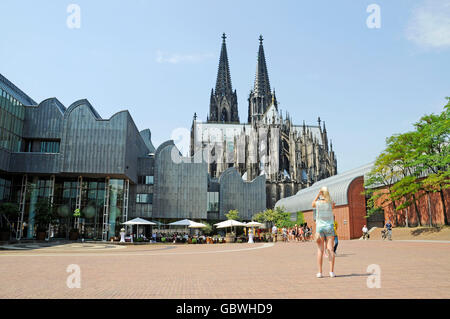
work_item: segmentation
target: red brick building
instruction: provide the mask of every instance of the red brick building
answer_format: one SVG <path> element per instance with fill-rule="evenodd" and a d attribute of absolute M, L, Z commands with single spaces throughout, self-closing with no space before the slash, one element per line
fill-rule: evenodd
<path fill-rule="evenodd" d="M 419 192 L 415 196 L 417 200 L 417 211 L 414 204 L 407 209 L 395 212 L 394 204 L 390 201 L 383 202 L 387 197 L 379 198 L 377 204 L 383 208 L 379 214 L 375 214 L 369 218 L 365 217 L 367 213 L 365 194 L 363 196 L 364 188 L 364 177 L 373 167 L 373 163 L 368 165 L 340 174 L 331 177 L 320 181 L 308 188 L 300 190 L 296 195 L 282 199 L 277 202 L 275 207 L 284 207 L 285 210 L 296 216 L 296 213 L 300 211 L 304 213 L 305 221 L 315 230 L 315 224 L 313 217 L 312 201 L 315 199 L 321 187 L 326 186 L 329 190 L 332 200 L 337 204 L 333 211 L 338 224 L 338 228 L 337 232 L 340 239 L 352 239 L 362 237 L 362 228 L 365 224 L 369 229 L 374 226 L 383 227 L 386 221 L 390 219 L 394 226 L 418 226 L 418 215 L 423 226 L 434 225 L 445 225 L 444 209 L 440 193 L 427 194 L 423 192 Z M 444 193 L 445 207 L 446 210 L 447 222 L 450 218 L 450 190 L 447 189 Z M 395 201 L 395 207 L 398 207 L 403 201 Z M 387 196 L 387 188 L 379 188 L 380 191 L 385 192 Z"/>
<path fill-rule="evenodd" d="M 307 224 L 313 226 L 313 231 L 315 231 L 315 223 L 313 219 L 312 201 L 315 199 L 321 187 L 326 186 L 330 193 L 331 199 L 336 203 L 336 207 L 333 211 L 338 225 L 337 234 L 340 239 L 352 239 L 362 237 L 362 227 L 368 223 L 366 217 L 366 200 L 363 194 L 364 188 L 364 175 L 368 173 L 374 165 L 370 164 L 320 181 L 308 188 L 299 191 L 296 195 L 282 199 L 276 203 L 276 207 L 284 207 L 285 210 L 294 214 L 299 211 L 303 212 Z"/>
<path fill-rule="evenodd" d="M 377 205 L 382 207 L 386 222 L 389 218 L 394 226 L 417 226 L 418 224 L 418 216 L 420 216 L 420 221 L 422 226 L 435 225 L 445 225 L 444 208 L 442 202 L 441 193 L 433 193 L 429 195 L 422 191 L 415 194 L 417 206 L 417 211 L 415 205 L 413 204 L 409 207 L 400 211 L 396 211 L 391 200 L 384 203 L 388 194 L 387 188 L 380 188 L 379 191 L 383 191 L 387 194 L 378 200 Z M 448 189 L 443 192 L 447 221 L 450 219 L 450 190 Z M 395 201 L 395 207 L 400 206 L 405 200 L 401 200 L 399 201 Z"/>

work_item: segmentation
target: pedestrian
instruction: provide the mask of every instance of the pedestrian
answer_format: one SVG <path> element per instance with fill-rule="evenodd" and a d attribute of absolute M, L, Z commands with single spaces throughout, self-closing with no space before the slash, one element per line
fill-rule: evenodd
<path fill-rule="evenodd" d="M 272 234 L 273 242 L 277 242 L 277 232 L 278 230 L 275 224 L 272 228 Z"/>
<path fill-rule="evenodd" d="M 315 239 L 318 247 L 317 256 L 318 272 L 316 276 L 318 278 L 322 278 L 322 267 L 324 251 L 326 250 L 330 266 L 330 271 L 329 273 L 331 278 L 335 277 L 334 269 L 335 263 L 335 256 L 333 247 L 335 234 L 334 227 L 334 220 L 333 209 L 336 205 L 332 201 L 327 187 L 322 187 L 312 203 L 312 207 L 316 209 L 315 219 L 316 221 L 316 230 Z"/>
<path fill-rule="evenodd" d="M 336 256 L 336 252 L 339 241 L 338 243 L 338 237 L 337 232 L 338 224 L 335 218 L 334 219 L 334 230 L 335 234 L 334 239 L 334 253 Z"/>

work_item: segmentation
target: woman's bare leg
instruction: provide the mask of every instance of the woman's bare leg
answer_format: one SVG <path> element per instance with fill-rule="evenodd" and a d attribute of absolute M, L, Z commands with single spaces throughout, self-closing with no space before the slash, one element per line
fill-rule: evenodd
<path fill-rule="evenodd" d="M 323 254 L 324 250 L 324 240 L 319 235 L 316 241 L 318 247 L 317 260 L 318 267 L 319 271 L 319 273 L 322 273 Z"/>
<path fill-rule="evenodd" d="M 334 272 L 335 257 L 334 248 L 334 236 L 330 237 L 327 237 L 327 241 L 326 245 L 328 250 L 330 263 L 330 272 Z"/>

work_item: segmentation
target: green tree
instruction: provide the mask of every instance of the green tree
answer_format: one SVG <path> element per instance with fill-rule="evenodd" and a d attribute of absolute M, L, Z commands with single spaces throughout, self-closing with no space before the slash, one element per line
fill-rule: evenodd
<path fill-rule="evenodd" d="M 206 227 L 202 228 L 202 232 L 206 235 L 211 235 L 213 232 L 213 228 L 211 224 L 204 222 L 202 223 L 206 225 Z"/>
<path fill-rule="evenodd" d="M 448 102 L 441 114 L 437 115 L 433 114 L 424 116 L 414 125 L 418 134 L 415 159 L 414 164 L 418 176 L 425 176 L 421 181 L 421 188 L 429 195 L 430 193 L 439 192 L 444 213 L 447 208 L 446 209 L 444 194 L 444 190 L 450 187 L 450 132 L 450 98 L 447 98 Z M 444 214 L 445 225 L 448 225 L 447 213 Z"/>
<path fill-rule="evenodd" d="M 0 229 L 7 231 L 9 230 L 9 227 L 13 222 L 16 222 L 19 214 L 19 208 L 16 204 L 10 203 L 1 203 L 0 206 L 0 215 L 3 215 L 9 223 L 9 225 L 0 217 Z"/>
<path fill-rule="evenodd" d="M 387 204 L 393 202 L 395 212 L 414 205 L 419 226 L 421 225 L 421 214 L 417 202 L 420 196 L 429 195 L 433 192 L 439 192 L 444 212 L 448 209 L 445 204 L 444 190 L 450 188 L 450 144 L 449 140 L 450 130 L 450 98 L 441 115 L 432 114 L 423 116 L 418 122 L 414 124 L 415 130 L 407 133 L 393 135 L 386 140 L 386 149 L 378 156 L 373 169 L 368 175 L 365 182 L 365 194 L 369 196 L 368 203 L 368 216 L 381 209 Z M 396 206 L 396 201 L 403 200 L 401 205 Z M 445 224 L 449 224 L 445 213 L 444 213 Z M 397 214 L 395 216 L 397 223 Z"/>
<path fill-rule="evenodd" d="M 295 222 L 291 221 L 290 218 L 290 213 L 286 212 L 284 208 L 285 207 L 276 207 L 274 211 L 274 224 L 278 227 L 290 227 L 294 226 Z"/>
<path fill-rule="evenodd" d="M 265 213 L 264 212 L 260 212 L 253 215 L 252 220 L 256 221 L 257 222 L 263 223 L 266 222 L 265 215 Z"/>
<path fill-rule="evenodd" d="M 395 163 L 389 153 L 383 152 L 377 158 L 372 169 L 365 178 L 365 188 L 364 195 L 368 197 L 367 204 L 367 217 L 369 217 L 373 214 L 381 211 L 392 203 L 394 210 L 394 216 L 395 222 L 398 226 L 397 208 L 395 200 L 393 200 L 393 193 L 392 186 L 403 176 L 400 170 L 396 169 Z"/>
<path fill-rule="evenodd" d="M 58 218 L 52 204 L 49 199 L 43 198 L 36 203 L 36 206 L 34 219 L 35 223 L 37 226 L 37 231 L 40 232 L 44 232 L 48 229 L 49 225 L 55 221 Z"/>
<path fill-rule="evenodd" d="M 239 220 L 239 214 L 238 210 L 231 210 L 226 214 L 224 215 L 226 216 L 228 220 Z"/>
<path fill-rule="evenodd" d="M 421 226 L 421 216 L 419 208 L 417 204 L 418 199 L 416 195 L 420 189 L 420 185 L 418 181 L 417 171 L 415 169 L 414 165 L 416 153 L 416 148 L 418 136 L 417 132 L 406 132 L 408 133 L 394 135 L 388 138 L 386 151 L 389 155 L 393 165 L 402 175 L 401 179 L 392 186 L 392 191 L 391 198 L 393 201 L 397 200 L 404 199 L 403 203 L 397 207 L 397 211 L 413 205 L 415 209 L 418 225 Z"/>
<path fill-rule="evenodd" d="M 297 225 L 300 225 L 305 223 L 305 220 L 303 212 L 300 211 L 296 213 L 297 217 L 296 222 Z"/>
<path fill-rule="evenodd" d="M 268 223 L 271 228 L 274 224 L 278 227 L 286 227 L 288 228 L 294 226 L 295 222 L 291 221 L 291 214 L 285 211 L 284 207 L 278 207 L 274 209 L 267 209 L 264 211 L 253 215 L 253 220 L 262 223 Z M 303 214 L 301 213 L 303 219 Z"/>

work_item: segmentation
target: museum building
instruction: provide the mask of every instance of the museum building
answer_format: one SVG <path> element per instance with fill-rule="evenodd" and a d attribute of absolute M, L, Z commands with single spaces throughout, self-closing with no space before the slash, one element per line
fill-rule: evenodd
<path fill-rule="evenodd" d="M 1 220 L 9 224 L 15 238 L 36 238 L 36 228 L 34 217 L 39 199 L 48 199 L 58 214 L 58 221 L 52 225 L 52 232 L 55 238 L 68 238 L 71 229 L 80 229 L 86 239 L 107 240 L 117 235 L 124 222 L 132 218 L 139 217 L 164 223 L 183 218 L 213 222 L 225 219 L 225 214 L 232 209 L 238 209 L 243 220 L 251 220 L 252 215 L 266 208 L 265 175 L 248 182 L 243 180 L 235 168 L 229 168 L 218 177 L 209 175 L 206 162 L 194 162 L 193 158 L 182 156 L 172 141 L 168 141 L 155 148 L 152 143 L 150 129 L 139 131 L 128 111 L 121 111 L 104 120 L 87 100 L 78 100 L 67 108 L 54 97 L 37 103 L 0 73 L 0 203 L 8 202 L 17 204 L 20 217 L 16 220 Z M 80 218 L 73 216 L 77 208 L 81 213 Z M 175 162 L 173 154 L 180 157 Z"/>

